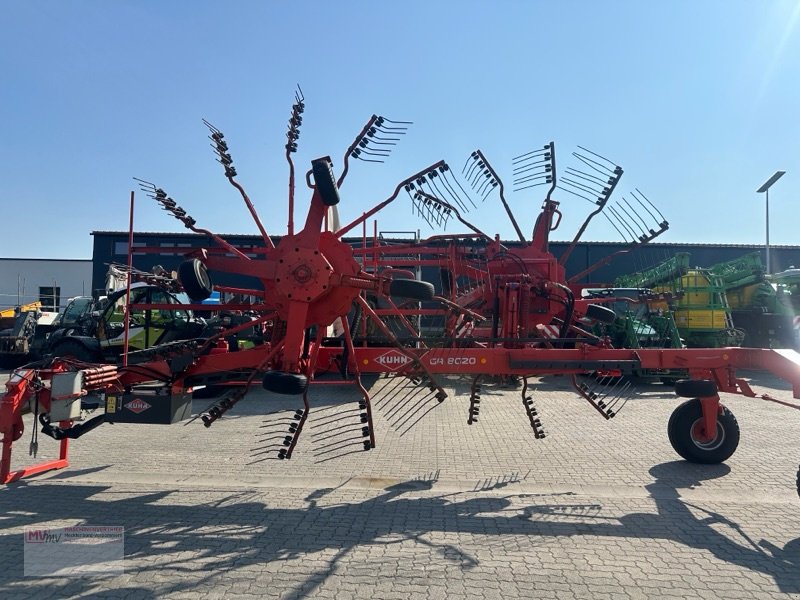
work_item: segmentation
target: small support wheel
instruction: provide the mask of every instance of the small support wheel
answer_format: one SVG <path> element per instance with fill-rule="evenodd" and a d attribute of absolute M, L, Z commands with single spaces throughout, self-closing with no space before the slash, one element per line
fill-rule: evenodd
<path fill-rule="evenodd" d="M 723 462 L 733 455 L 739 444 L 740 434 L 738 423 L 734 415 L 725 407 L 720 405 L 721 411 L 717 416 L 715 437 L 710 440 L 702 440 L 703 417 L 702 406 L 699 399 L 692 399 L 678 406 L 672 414 L 668 423 L 668 437 L 673 448 L 681 457 L 690 462 L 705 464 L 715 464 Z"/>
<path fill-rule="evenodd" d="M 391 296 L 397 296 L 422 301 L 429 301 L 433 299 L 435 290 L 432 284 L 424 281 L 420 281 L 412 279 L 395 279 L 391 281 L 389 290 Z"/>
<path fill-rule="evenodd" d="M 269 371 L 264 374 L 262 381 L 263 388 L 273 393 L 285 395 L 299 395 L 304 394 L 308 386 L 308 381 L 305 375 L 294 373 L 289 373 L 278 371 Z"/>
<path fill-rule="evenodd" d="M 316 189 L 319 193 L 322 201 L 326 206 L 334 206 L 338 204 L 340 200 L 339 193 L 335 178 L 330 161 L 326 158 L 312 160 L 312 170 Z"/>
<path fill-rule="evenodd" d="M 200 302 L 210 297 L 214 289 L 210 279 L 206 265 L 198 259 L 194 258 L 183 262 L 179 267 L 178 272 L 178 279 L 191 300 L 196 302 Z"/>
<path fill-rule="evenodd" d="M 586 317 L 608 324 L 613 323 L 617 318 L 616 314 L 613 310 L 598 304 L 589 304 L 586 309 Z"/>
<path fill-rule="evenodd" d="M 691 398 L 712 397 L 716 395 L 718 390 L 715 382 L 708 380 L 696 380 L 682 379 L 675 382 L 675 393 L 680 397 Z"/>

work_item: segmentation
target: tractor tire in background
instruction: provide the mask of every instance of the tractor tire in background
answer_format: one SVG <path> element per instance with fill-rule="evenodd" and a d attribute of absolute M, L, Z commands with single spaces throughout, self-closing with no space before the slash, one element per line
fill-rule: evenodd
<path fill-rule="evenodd" d="M 190 299 L 194 302 L 200 302 L 210 297 L 214 289 L 209 276 L 207 268 L 203 262 L 198 259 L 194 258 L 183 262 L 179 267 L 178 272 L 178 279 Z"/>
<path fill-rule="evenodd" d="M 596 320 L 600 322 L 609 324 L 614 322 L 616 319 L 616 313 L 612 310 L 604 306 L 597 304 L 591 304 L 587 306 L 586 313 L 586 317 Z"/>
<path fill-rule="evenodd" d="M 338 204 L 340 200 L 339 193 L 331 163 L 326 159 L 317 159 L 312 161 L 312 169 L 315 186 L 323 202 L 327 206 L 334 206 Z"/>
<path fill-rule="evenodd" d="M 429 301 L 433 299 L 435 292 L 434 287 L 431 283 L 410 279 L 393 279 L 390 284 L 390 295 L 422 301 Z"/>
<path fill-rule="evenodd" d="M 66 339 L 54 347 L 52 354 L 53 357 L 74 359 L 81 362 L 90 363 L 100 363 L 104 362 L 103 358 L 92 351 L 79 342 L 74 340 Z"/>
<path fill-rule="evenodd" d="M 692 399 L 678 406 L 672 414 L 668 423 L 668 437 L 673 448 L 681 457 L 690 462 L 704 464 L 717 464 L 725 461 L 733 454 L 738 446 L 740 436 L 740 432 L 737 420 L 727 407 L 720 405 L 722 412 L 717 415 L 717 431 L 714 439 L 706 442 L 698 440 L 695 436 L 695 431 L 702 426 L 703 418 L 701 403 L 699 399 Z"/>
<path fill-rule="evenodd" d="M 285 395 L 299 395 L 304 394 L 308 386 L 308 381 L 305 375 L 278 371 L 269 371 L 264 374 L 262 381 L 262 385 L 265 390 L 278 394 Z"/>

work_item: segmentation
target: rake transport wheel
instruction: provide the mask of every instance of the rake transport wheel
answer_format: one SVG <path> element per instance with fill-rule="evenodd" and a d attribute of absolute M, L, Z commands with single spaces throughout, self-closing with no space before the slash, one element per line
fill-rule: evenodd
<path fill-rule="evenodd" d="M 183 262 L 179 267 L 178 272 L 178 279 L 189 297 L 193 301 L 202 301 L 210 297 L 213 291 L 213 286 L 209 277 L 207 268 L 203 262 L 198 259 L 194 258 Z"/>
<path fill-rule="evenodd" d="M 308 386 L 308 381 L 305 375 L 294 373 L 290 373 L 278 371 L 269 371 L 264 374 L 262 381 L 263 388 L 274 393 L 284 395 L 300 395 L 304 393 Z"/>
<path fill-rule="evenodd" d="M 327 206 L 334 206 L 338 204 L 340 200 L 339 193 L 331 163 L 326 159 L 317 159 L 312 161 L 312 169 L 315 186 L 323 202 Z"/>
<path fill-rule="evenodd" d="M 721 411 L 717 416 L 715 437 L 708 441 L 703 441 L 701 435 L 703 424 L 703 414 L 700 400 L 695 398 L 678 406 L 670 417 L 667 428 L 669 440 L 673 448 L 681 457 L 690 462 L 705 464 L 715 464 L 723 462 L 733 454 L 738 446 L 740 438 L 740 430 L 736 419 L 730 410 L 720 404 Z"/>

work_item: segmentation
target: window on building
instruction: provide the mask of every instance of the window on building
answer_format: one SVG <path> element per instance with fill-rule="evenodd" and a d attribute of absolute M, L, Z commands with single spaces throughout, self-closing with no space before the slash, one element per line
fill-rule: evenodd
<path fill-rule="evenodd" d="M 114 245 L 114 255 L 118 255 L 127 256 L 128 252 L 128 241 L 122 242 L 117 241 Z M 145 247 L 147 243 L 143 242 L 134 242 L 133 245 L 134 248 L 139 247 Z M 133 254 L 135 256 L 139 256 L 144 253 L 134 251 Z"/>
<path fill-rule="evenodd" d="M 39 286 L 39 300 L 42 305 L 42 310 L 49 311 L 58 311 L 60 306 L 60 287 L 46 286 Z"/>

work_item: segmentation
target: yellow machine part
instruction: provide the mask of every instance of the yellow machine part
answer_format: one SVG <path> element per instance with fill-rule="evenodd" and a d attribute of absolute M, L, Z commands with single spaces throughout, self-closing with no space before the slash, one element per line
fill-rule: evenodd
<path fill-rule="evenodd" d="M 665 293 L 674 291 L 674 288 L 681 289 L 685 292 L 674 300 L 674 317 L 677 327 L 684 330 L 724 330 L 731 327 L 729 309 L 724 308 L 726 303 L 724 292 L 715 292 L 714 287 L 708 276 L 701 271 L 691 270 L 687 274 L 682 276 L 679 283 L 670 284 L 669 288 L 665 286 L 654 288 L 654 292 Z M 751 297 L 755 290 L 750 290 L 749 293 Z"/>
<path fill-rule="evenodd" d="M 706 306 L 712 303 L 713 299 L 709 291 L 711 284 L 707 276 L 700 272 L 692 270 L 680 278 L 680 288 L 685 291 L 684 297 L 678 300 L 678 306 Z"/>
<path fill-rule="evenodd" d="M 763 284 L 759 283 L 755 283 L 744 287 L 733 290 L 728 290 L 726 293 L 729 305 L 732 308 L 739 308 L 752 306 L 754 303 L 753 298 L 756 292 Z"/>
<path fill-rule="evenodd" d="M 723 310 L 705 309 L 699 309 L 685 310 L 677 309 L 674 314 L 675 321 L 678 328 L 687 329 L 709 329 L 720 330 L 727 329 L 729 326 L 727 319 L 727 312 Z"/>
<path fill-rule="evenodd" d="M 40 310 L 42 306 L 41 301 L 36 301 L 31 303 L 25 304 L 18 307 L 20 313 L 29 311 Z M 16 308 L 9 308 L 0 310 L 0 318 L 10 318 L 15 316 Z"/>

